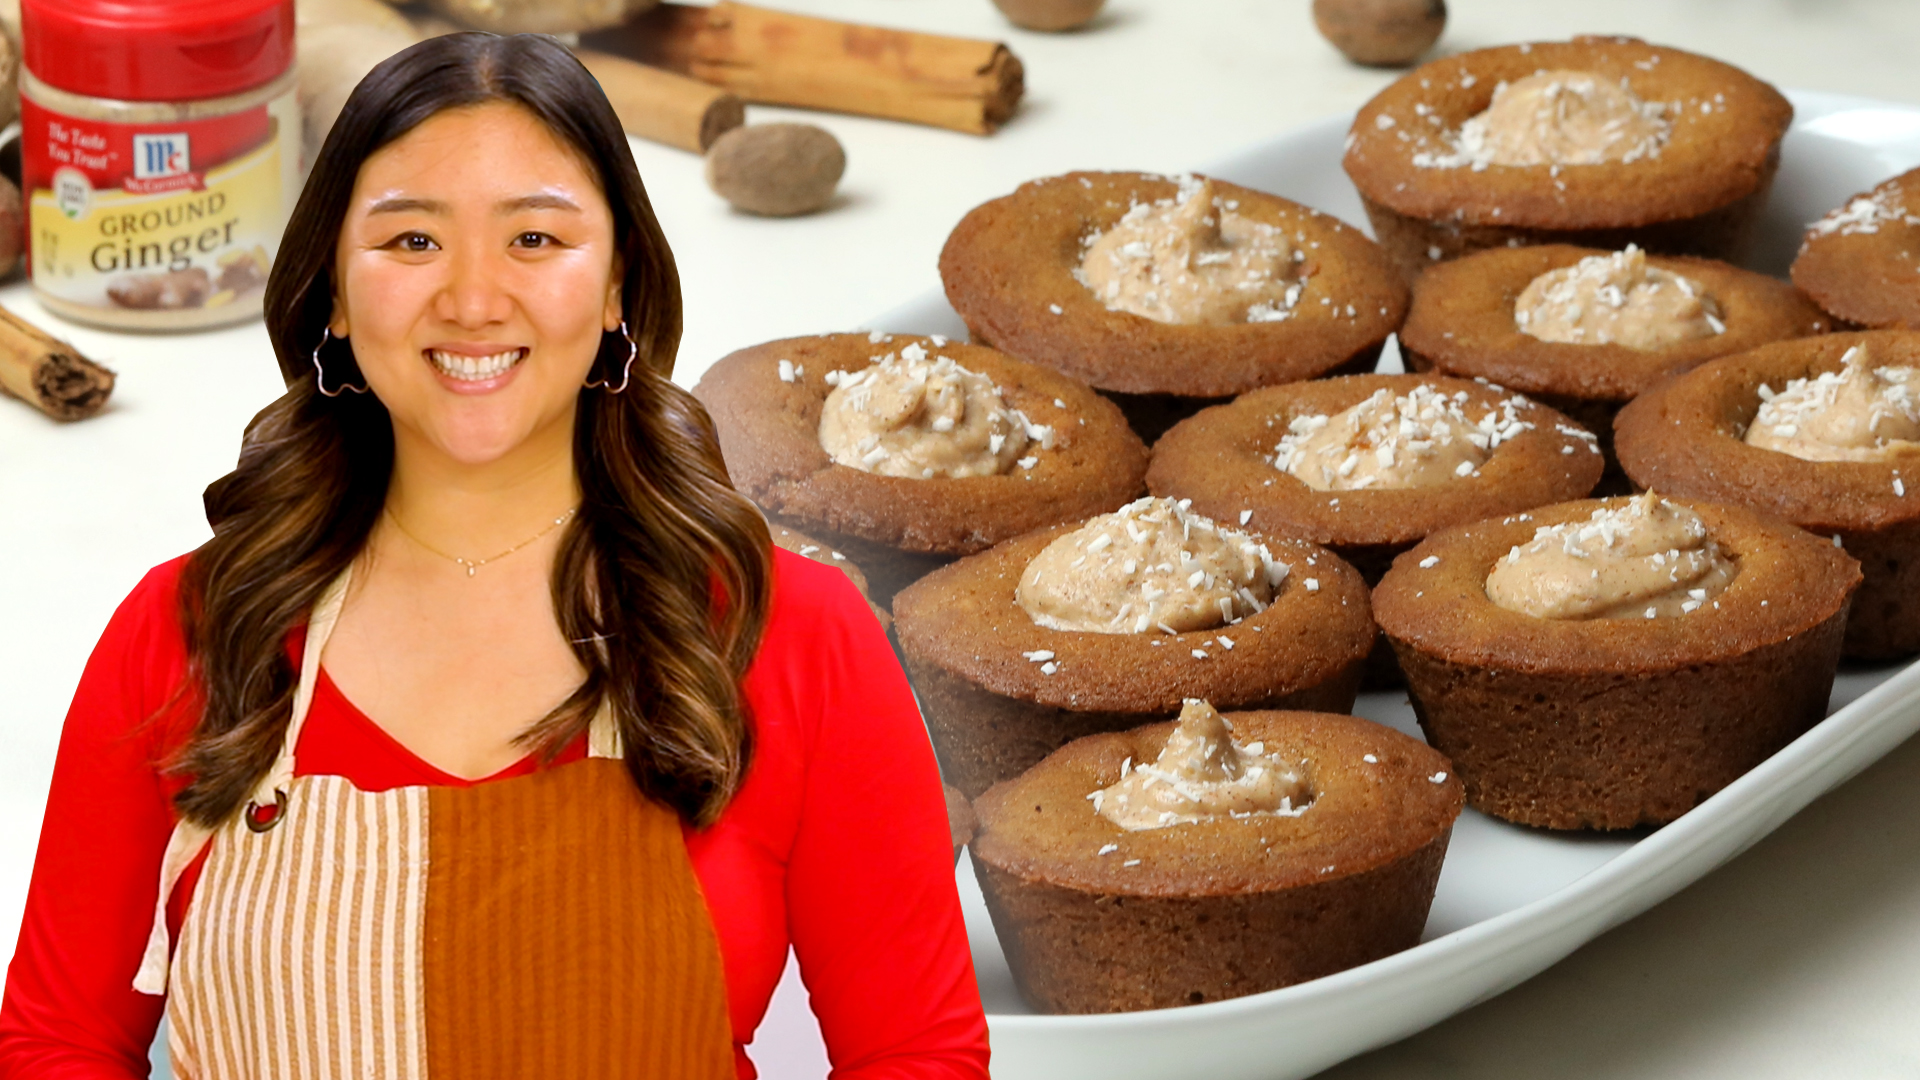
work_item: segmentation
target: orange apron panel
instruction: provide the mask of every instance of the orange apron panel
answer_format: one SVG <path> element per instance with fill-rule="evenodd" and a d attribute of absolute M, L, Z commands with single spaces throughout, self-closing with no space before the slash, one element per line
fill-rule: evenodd
<path fill-rule="evenodd" d="M 619 759 L 593 758 L 523 777 L 462 788 L 428 788 L 428 862 L 423 949 L 427 1073 L 436 1078 L 563 1077 L 593 1080 L 632 1077 L 732 1080 L 735 1071 L 721 954 L 674 812 L 640 795 Z"/>

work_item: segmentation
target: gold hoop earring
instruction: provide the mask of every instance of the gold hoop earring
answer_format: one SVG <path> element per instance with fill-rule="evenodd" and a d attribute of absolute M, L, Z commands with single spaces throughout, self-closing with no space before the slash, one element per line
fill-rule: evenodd
<path fill-rule="evenodd" d="M 616 394 L 623 392 L 629 384 L 632 366 L 637 356 L 637 343 L 631 338 L 627 323 L 623 318 L 618 332 L 620 336 L 629 346 L 629 353 L 624 365 L 622 378 L 618 386 L 608 389 L 607 393 Z M 583 384 L 587 388 L 606 388 L 611 380 L 590 378 Z"/>
<path fill-rule="evenodd" d="M 368 393 L 368 388 L 364 381 L 364 374 L 360 384 L 342 383 L 336 389 L 329 391 L 325 385 L 325 373 L 320 358 L 321 349 L 331 338 L 330 327 L 323 327 L 323 335 L 312 351 L 311 358 L 316 374 L 316 383 L 318 391 L 324 396 L 330 398 L 338 397 L 349 391 L 358 394 Z"/>

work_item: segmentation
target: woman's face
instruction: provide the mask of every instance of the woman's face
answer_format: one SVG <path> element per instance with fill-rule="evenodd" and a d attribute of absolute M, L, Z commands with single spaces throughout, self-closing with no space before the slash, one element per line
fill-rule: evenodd
<path fill-rule="evenodd" d="M 492 102 L 440 112 L 366 159 L 359 171 L 336 250 L 332 334 L 347 339 L 371 390 L 391 412 L 399 452 L 426 450 L 468 466 L 494 463 L 531 444 L 569 446 L 577 396 L 605 332 L 618 329 L 622 319 L 612 215 L 598 180 L 582 157 L 521 106 Z"/>

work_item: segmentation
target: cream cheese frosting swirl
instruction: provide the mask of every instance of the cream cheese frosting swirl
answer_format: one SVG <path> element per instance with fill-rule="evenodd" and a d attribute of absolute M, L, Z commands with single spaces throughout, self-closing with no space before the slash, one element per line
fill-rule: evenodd
<path fill-rule="evenodd" d="M 1185 177 L 1175 198 L 1137 205 L 1105 232 L 1089 237 L 1075 276 L 1110 310 L 1123 311 L 1164 323 L 1221 325 L 1289 319 L 1302 291 L 1301 268 L 1305 256 L 1282 229 L 1236 213 L 1237 201 L 1219 196 L 1210 180 Z"/>
<path fill-rule="evenodd" d="M 1058 630 L 1118 634 L 1207 630 L 1265 610 L 1290 570 L 1262 544 L 1243 531 L 1221 525 L 1188 509 L 1190 501 L 1147 497 L 1094 519 L 1052 541 L 1026 565 L 1016 589 L 1016 600 L 1036 624 Z"/>
<path fill-rule="evenodd" d="M 1530 616 L 1548 619 L 1654 618 L 1684 615 L 1710 603 L 1732 580 L 1738 568 L 1720 549 L 1697 514 L 1648 492 L 1617 507 L 1599 508 L 1587 519 L 1538 528 L 1532 541 L 1515 547 L 1496 563 L 1485 584 L 1487 596 L 1496 606 Z"/>
<path fill-rule="evenodd" d="M 1576 165 L 1634 161 L 1657 154 L 1672 130 L 1664 104 L 1642 101 L 1622 82 L 1590 72 L 1567 70 L 1544 71 L 1497 87 L 1488 109 L 1463 123 L 1459 140 L 1462 151 L 1477 162 L 1507 166 Z"/>
<path fill-rule="evenodd" d="M 817 434 L 822 447 L 836 463 L 879 475 L 913 478 L 988 476 L 1010 472 L 1018 465 L 1032 466 L 1031 446 L 1050 447 L 1054 435 L 1048 426 L 1032 424 L 1023 413 L 1006 405 L 999 388 L 986 376 L 968 369 L 946 356 L 932 356 L 916 341 L 862 369 L 827 374 L 834 387 L 824 402 Z"/>
<path fill-rule="evenodd" d="M 1305 776 L 1267 753 L 1262 743 L 1241 744 L 1233 738 L 1230 723 L 1204 700 L 1186 699 L 1177 724 L 1155 762 L 1123 767 L 1121 780 L 1088 796 L 1098 814 L 1130 832 L 1227 817 L 1298 816 L 1311 806 L 1312 794 Z"/>
<path fill-rule="evenodd" d="M 1469 396 L 1464 390 L 1449 395 L 1422 384 L 1400 396 L 1383 387 L 1356 405 L 1331 416 L 1311 414 L 1294 417 L 1275 451 L 1274 466 L 1316 490 L 1400 489 L 1430 486 L 1475 474 L 1500 444 L 1535 426 L 1521 417 L 1533 403 L 1513 396 L 1475 417 L 1469 413 Z"/>
<path fill-rule="evenodd" d="M 1726 332 L 1719 302 L 1694 280 L 1647 264 L 1645 252 L 1630 244 L 1623 252 L 1585 257 L 1574 265 L 1553 270 L 1532 279 L 1515 302 L 1514 317 L 1519 331 L 1539 340 L 1575 344 L 1616 344 L 1640 350 L 1654 350 Z"/>
<path fill-rule="evenodd" d="M 1920 372 L 1905 366 L 1874 367 L 1866 346 L 1854 346 L 1842 356 L 1842 370 L 1790 381 L 1778 392 L 1764 385 L 1759 389 L 1762 404 L 1744 436 L 1746 444 L 1811 461 L 1875 462 L 1908 459 L 1920 450 L 1920 404 L 1915 394 Z"/>

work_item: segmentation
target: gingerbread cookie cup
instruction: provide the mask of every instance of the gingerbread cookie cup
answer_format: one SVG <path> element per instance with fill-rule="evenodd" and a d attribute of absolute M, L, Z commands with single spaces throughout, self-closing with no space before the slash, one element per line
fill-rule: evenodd
<path fill-rule="evenodd" d="M 1628 38 L 1578 37 L 1569 42 L 1525 44 L 1467 52 L 1425 64 L 1390 85 L 1360 109 L 1343 163 L 1361 196 L 1378 240 L 1411 276 L 1433 263 L 1488 248 L 1559 242 L 1618 249 L 1632 242 L 1650 251 L 1739 260 L 1777 168 L 1780 142 L 1792 117 L 1791 105 L 1775 89 L 1734 67 L 1705 57 Z M 1609 159 L 1587 164 L 1496 164 L 1487 143 L 1461 137 L 1467 121 L 1487 113 L 1498 89 L 1544 72 L 1582 73 L 1630 93 L 1653 128 L 1648 138 Z"/>
<path fill-rule="evenodd" d="M 866 573 L 874 602 L 887 607 L 898 590 L 937 566 L 1042 526 L 1082 518 L 1125 501 L 1141 491 L 1147 451 L 1112 404 L 1070 378 L 983 347 L 905 335 L 836 334 L 775 341 L 736 352 L 713 364 L 693 390 L 713 418 L 730 475 L 736 487 L 783 523 L 821 539 L 857 562 Z M 882 475 L 835 462 L 821 443 L 822 410 L 839 377 L 914 347 L 990 378 L 1006 405 L 1048 432 L 1049 447 L 1036 442 L 1022 461 L 995 475 L 916 477 Z"/>
<path fill-rule="evenodd" d="M 1647 267 L 1695 282 L 1717 304 L 1720 332 L 1645 350 L 1618 343 L 1579 343 L 1541 339 L 1524 331 L 1516 318 L 1516 304 L 1536 278 L 1612 252 L 1555 244 L 1483 251 L 1433 267 L 1415 283 L 1411 311 L 1399 335 L 1403 359 L 1409 369 L 1489 381 L 1524 394 L 1557 409 L 1598 435 L 1611 463 L 1613 417 L 1624 404 L 1670 374 L 1691 369 L 1707 361 L 1777 341 L 1826 333 L 1831 321 L 1805 294 L 1785 282 L 1711 259 L 1647 256 Z"/>
<path fill-rule="evenodd" d="M 1920 330 L 1920 168 L 1886 181 L 1869 192 L 1858 195 L 1810 227 L 1791 270 L 1792 280 L 1830 314 L 1854 328 L 1895 328 Z"/>
<path fill-rule="evenodd" d="M 1312 801 L 1298 814 L 1223 816 L 1152 829 L 1127 831 L 1096 812 L 1088 795 L 1117 782 L 1131 765 L 1155 760 L 1175 726 L 1165 723 L 1074 740 L 1018 778 L 995 786 L 974 803 L 982 825 L 970 849 L 994 927 L 1021 993 L 1038 1010 L 1054 1013 L 1097 1013 L 1171 1007 L 1253 994 L 1332 974 L 1418 944 L 1463 792 L 1447 761 L 1434 750 L 1389 728 L 1353 717 L 1306 712 L 1228 713 L 1236 742 L 1255 743 L 1305 775 Z"/>
<path fill-rule="evenodd" d="M 1255 390 L 1226 405 L 1209 408 L 1173 428 L 1155 444 L 1146 480 L 1151 494 L 1190 499 L 1198 512 L 1269 535 L 1289 536 L 1326 546 L 1357 569 L 1370 584 L 1380 580 L 1395 556 L 1437 529 L 1586 496 L 1598 480 L 1602 467 L 1593 436 L 1553 410 L 1479 383 L 1430 375 L 1356 375 Z M 1472 419 L 1491 416 L 1492 447 L 1487 458 L 1468 474 L 1421 486 L 1318 490 L 1276 465 L 1276 448 L 1298 417 L 1335 416 L 1382 391 L 1405 396 L 1423 386 L 1446 396 Z M 1500 422 L 1509 402 L 1522 430 Z"/>
<path fill-rule="evenodd" d="M 1514 549 L 1534 539 L 1537 529 L 1586 520 L 1597 508 L 1621 509 L 1629 499 L 1579 501 L 1442 531 L 1400 557 L 1374 593 L 1376 619 L 1394 646 L 1427 740 L 1456 764 L 1473 807 L 1511 822 L 1557 829 L 1617 829 L 1673 821 L 1824 718 L 1852 592 L 1861 580 L 1857 563 L 1825 539 L 1751 511 L 1703 502 L 1669 500 L 1695 514 L 1736 571 L 1724 589 L 1681 614 L 1655 618 L 1540 618 L 1498 606 L 1489 597 L 1488 576 Z"/>
<path fill-rule="evenodd" d="M 1782 518 L 1823 537 L 1837 536 L 1866 576 L 1846 630 L 1845 655 L 1862 659 L 1888 659 L 1920 652 L 1920 461 L 1809 461 L 1742 441 L 1762 405 L 1761 387 L 1777 391 L 1791 381 L 1839 371 L 1848 352 L 1865 345 L 1875 366 L 1920 366 L 1920 331 L 1876 331 L 1828 335 L 1777 344 L 1710 363 L 1645 394 L 1622 410 L 1615 429 L 1621 463 L 1637 484 L 1676 495 L 1738 505 Z"/>
<path fill-rule="evenodd" d="M 971 797 L 1022 772 L 1065 743 L 1084 735 L 1121 730 L 1174 715 L 1185 698 L 1204 698 L 1223 708 L 1290 708 L 1345 712 L 1352 709 L 1366 657 L 1375 638 L 1365 584 L 1351 567 L 1323 548 L 1305 542 L 1256 536 L 1289 571 L 1268 606 L 1231 624 L 1179 633 L 1110 633 L 1058 630 L 1036 624 L 1014 594 L 1027 566 L 1048 544 L 1078 527 L 1072 523 L 1034 532 L 941 568 L 900 592 L 894 604 L 896 634 L 947 782 Z"/>
<path fill-rule="evenodd" d="M 952 231 L 938 263 L 948 299 L 977 340 L 1083 380 L 1115 399 L 1148 441 L 1196 408 L 1261 386 L 1303 380 L 1338 371 L 1371 371 L 1386 340 L 1406 313 L 1407 291 L 1384 252 L 1357 229 L 1301 204 L 1221 181 L 1212 181 L 1219 205 L 1255 223 L 1273 226 L 1300 251 L 1298 294 L 1266 320 L 1221 325 L 1163 322 L 1109 307 L 1076 275 L 1091 239 L 1112 229 L 1132 208 L 1175 199 L 1183 189 L 1176 179 L 1145 174 L 1084 172 L 1036 180 L 970 211 Z"/>
<path fill-rule="evenodd" d="M 942 787 L 950 829 L 950 833 L 956 866 L 960 851 L 970 843 L 978 827 L 978 819 L 966 797 L 952 786 L 943 783 Z"/>

